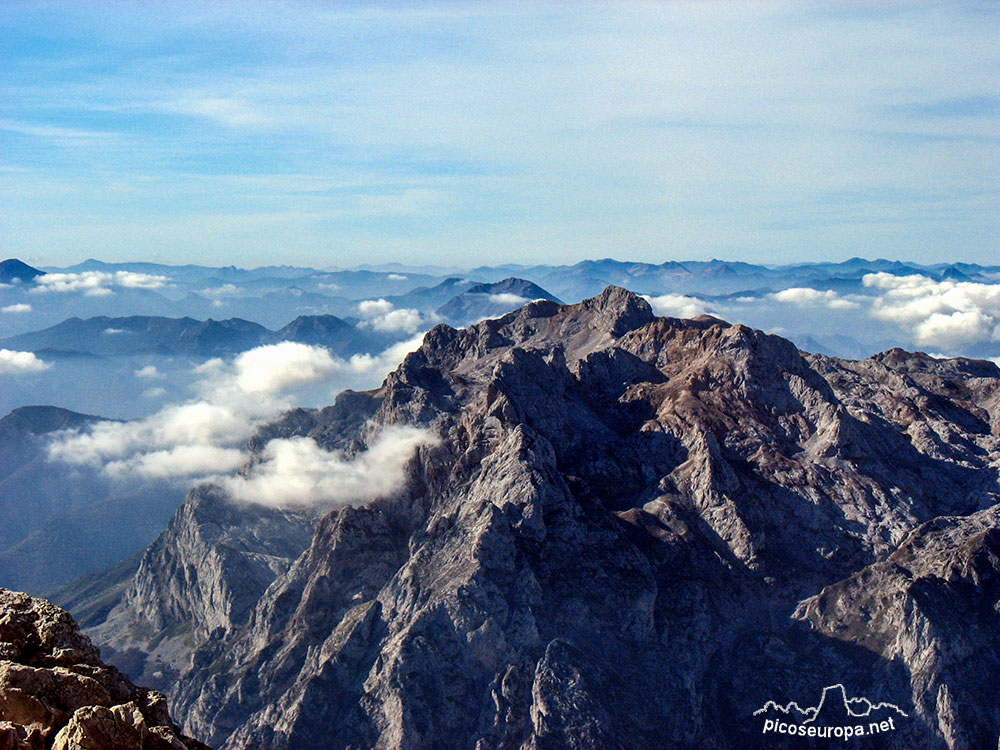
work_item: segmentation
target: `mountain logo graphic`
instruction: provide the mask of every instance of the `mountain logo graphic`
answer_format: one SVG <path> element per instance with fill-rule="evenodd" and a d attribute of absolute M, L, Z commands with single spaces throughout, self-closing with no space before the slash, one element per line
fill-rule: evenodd
<path fill-rule="evenodd" d="M 895 704 L 884 702 L 875 703 L 864 697 L 848 697 L 844 685 L 839 683 L 824 688 L 817 705 L 803 708 L 795 700 L 783 705 L 770 700 L 752 714 L 763 721 L 762 730 L 764 734 L 773 733 L 809 737 L 833 737 L 846 739 L 894 731 L 899 727 L 898 721 L 907 717 L 907 713 Z"/>

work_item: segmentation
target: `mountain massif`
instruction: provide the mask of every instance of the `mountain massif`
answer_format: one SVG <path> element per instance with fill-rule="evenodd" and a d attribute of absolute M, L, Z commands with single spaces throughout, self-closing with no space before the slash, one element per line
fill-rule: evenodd
<path fill-rule="evenodd" d="M 463 330 L 436 326 L 376 391 L 344 394 L 327 409 L 292 411 L 250 444 L 254 454 L 272 437 L 308 436 L 324 448 L 360 458 L 387 427 L 419 427 L 434 436 L 413 453 L 399 488 L 345 507 L 280 508 L 237 501 L 212 485 L 195 488 L 107 607 L 91 610 L 85 624 L 97 644 L 138 682 L 162 689 L 186 733 L 223 748 L 475 748 L 479 750 L 796 747 L 797 738 L 762 734 L 760 706 L 812 701 L 832 684 L 873 703 L 889 702 L 905 715 L 866 747 L 968 749 L 996 747 L 1000 716 L 994 680 L 1000 669 L 1000 370 L 990 362 L 890 351 L 858 362 L 806 354 L 782 338 L 713 318 L 657 318 L 643 298 L 611 286 L 598 296 L 570 306 L 542 300 Z"/>

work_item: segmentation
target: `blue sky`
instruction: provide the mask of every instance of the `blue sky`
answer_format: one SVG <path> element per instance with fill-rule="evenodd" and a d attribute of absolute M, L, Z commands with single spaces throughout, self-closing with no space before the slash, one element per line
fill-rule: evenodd
<path fill-rule="evenodd" d="M 1000 13 L 996 4 L 564 3 L 198 3 L 0 2 L 0 255 L 60 265 L 91 257 L 176 263 L 349 265 L 392 261 L 447 264 L 566 262 L 605 256 L 647 261 L 720 258 L 776 263 L 857 256 L 995 262 L 1000 258 Z"/>

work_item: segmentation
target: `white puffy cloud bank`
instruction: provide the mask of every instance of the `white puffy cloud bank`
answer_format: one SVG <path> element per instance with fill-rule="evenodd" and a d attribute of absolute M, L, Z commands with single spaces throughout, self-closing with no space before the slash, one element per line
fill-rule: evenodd
<path fill-rule="evenodd" d="M 38 358 L 36 353 L 6 349 L 0 349 L 0 375 L 18 375 L 36 373 L 48 369 L 51 365 Z"/>
<path fill-rule="evenodd" d="M 644 296 L 656 315 L 661 317 L 690 318 L 705 314 L 707 310 L 704 301 L 697 298 L 681 294 L 667 294 L 658 296 Z"/>
<path fill-rule="evenodd" d="M 807 327 L 814 326 L 825 316 L 845 334 L 882 341 L 900 340 L 901 345 L 940 352 L 942 356 L 954 356 L 970 352 L 990 351 L 991 346 L 1000 344 L 1000 284 L 953 280 L 937 280 L 921 274 L 899 276 L 883 272 L 864 275 L 863 292 L 846 294 L 806 287 L 792 287 L 760 296 L 749 296 L 711 302 L 679 293 L 645 297 L 658 316 L 689 318 L 706 312 L 736 322 L 744 322 L 778 331 L 773 325 L 767 325 L 762 321 L 786 319 Z"/>
<path fill-rule="evenodd" d="M 437 439 L 430 431 L 409 426 L 394 426 L 383 429 L 367 450 L 350 458 L 338 451 L 325 451 L 310 438 L 298 437 L 271 440 L 263 451 L 261 463 L 255 466 L 250 474 L 224 477 L 217 481 L 233 496 L 248 502 L 285 507 L 316 504 L 345 505 L 390 494 L 404 483 L 407 463 L 419 447 L 436 443 Z"/>
<path fill-rule="evenodd" d="M 968 345 L 987 341 L 1000 342 L 1000 284 L 990 284 L 947 280 L 937 281 L 922 275 L 894 276 L 885 272 L 866 275 L 863 284 L 879 293 L 873 302 L 872 315 L 880 319 L 894 323 L 909 330 L 916 344 L 952 350 Z"/>
<path fill-rule="evenodd" d="M 358 311 L 363 320 L 358 326 L 389 334 L 413 334 L 417 331 L 426 327 L 429 321 L 417 309 L 405 308 L 397 309 L 391 301 L 381 298 L 376 300 L 363 300 L 358 305 Z"/>
<path fill-rule="evenodd" d="M 801 307 L 826 307 L 830 309 L 837 309 L 846 310 L 859 308 L 862 304 L 854 297 L 843 297 L 833 290 L 827 290 L 823 291 L 806 287 L 791 287 L 767 296 L 771 299 Z"/>
<path fill-rule="evenodd" d="M 488 295 L 489 303 L 514 307 L 519 307 L 531 301 L 530 299 L 513 293 L 498 293 Z"/>
<path fill-rule="evenodd" d="M 99 271 L 87 271 L 75 273 L 48 273 L 35 278 L 36 285 L 30 290 L 35 294 L 81 292 L 88 296 L 104 296 L 113 294 L 116 288 L 156 290 L 166 286 L 171 280 L 166 276 L 124 271 L 107 272 Z"/>
<path fill-rule="evenodd" d="M 970 345 L 1000 341 L 1000 284 L 936 279 L 920 274 L 902 276 L 881 272 L 864 275 L 863 285 L 870 293 L 841 295 L 831 290 L 824 291 L 808 288 L 789 288 L 767 296 L 771 299 L 801 307 L 827 308 L 833 310 L 848 310 L 861 309 L 867 317 L 893 324 L 901 329 L 912 344 L 921 347 L 932 347 L 954 355 Z"/>
<path fill-rule="evenodd" d="M 127 422 L 103 421 L 82 429 L 60 432 L 49 446 L 49 459 L 100 468 L 110 476 L 214 481 L 228 488 L 234 496 L 248 501 L 271 504 L 348 503 L 388 493 L 399 482 L 403 466 L 417 446 L 432 441 L 427 432 L 385 429 L 366 452 L 353 459 L 324 451 L 309 438 L 277 439 L 266 444 L 261 459 L 249 476 L 236 478 L 223 476 L 245 465 L 248 457 L 241 448 L 259 427 L 293 406 L 299 388 L 329 384 L 330 395 L 354 380 L 384 374 L 420 344 L 417 337 L 390 347 L 380 355 L 357 355 L 348 360 L 336 357 L 323 347 L 287 342 L 250 349 L 229 361 L 214 358 L 197 367 L 196 397 L 184 403 L 169 405 L 148 417 Z"/>

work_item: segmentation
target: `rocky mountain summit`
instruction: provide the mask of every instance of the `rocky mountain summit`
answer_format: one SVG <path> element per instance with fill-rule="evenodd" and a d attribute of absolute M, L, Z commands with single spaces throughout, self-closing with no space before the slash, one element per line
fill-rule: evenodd
<path fill-rule="evenodd" d="M 182 735 L 170 718 L 163 695 L 134 685 L 116 669 L 102 663 L 98 651 L 66 612 L 42 600 L 0 588 L 0 747 L 13 750 L 112 750 L 198 750 L 207 746 Z"/>
<path fill-rule="evenodd" d="M 808 704 L 829 685 L 842 684 L 847 694 L 896 705 L 906 717 L 866 747 L 995 748 L 1000 724 L 995 678 L 1000 671 L 1000 515 L 1000 369 L 987 361 L 938 359 L 896 350 L 859 362 L 805 354 L 782 338 L 706 316 L 688 320 L 655 317 L 644 299 L 611 286 L 599 296 L 571 306 L 543 300 L 461 330 L 438 325 L 376 391 L 344 394 L 327 410 L 291 412 L 251 446 L 259 451 L 268 437 L 309 436 L 324 448 L 360 457 L 386 427 L 411 424 L 439 437 L 415 451 L 398 491 L 321 514 L 241 503 L 208 486 L 194 490 L 144 560 L 116 607 L 88 632 L 132 660 L 129 669 L 159 679 L 187 733 L 224 748 L 475 748 L 479 749 L 796 747 L 797 738 L 764 736 L 754 711 L 767 702 Z"/>

